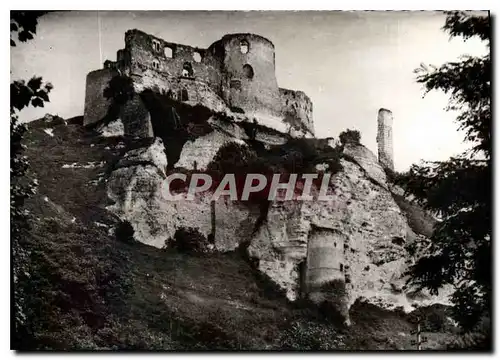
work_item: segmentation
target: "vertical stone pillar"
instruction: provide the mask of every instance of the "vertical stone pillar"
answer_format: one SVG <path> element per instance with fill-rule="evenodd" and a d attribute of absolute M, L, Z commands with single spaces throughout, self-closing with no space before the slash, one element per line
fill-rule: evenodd
<path fill-rule="evenodd" d="M 307 296 L 313 303 L 326 305 L 333 315 L 340 316 L 345 324 L 349 324 L 349 310 L 347 302 L 348 296 L 346 289 L 344 267 L 344 245 L 347 239 L 345 235 L 331 229 L 312 227 L 308 237 L 307 258 L 305 284 Z"/>
<path fill-rule="evenodd" d="M 392 134 L 393 116 L 391 111 L 386 109 L 381 108 L 378 113 L 378 131 L 377 135 L 378 151 L 378 158 L 383 167 L 388 168 L 394 171 L 393 154 L 393 139 Z"/>

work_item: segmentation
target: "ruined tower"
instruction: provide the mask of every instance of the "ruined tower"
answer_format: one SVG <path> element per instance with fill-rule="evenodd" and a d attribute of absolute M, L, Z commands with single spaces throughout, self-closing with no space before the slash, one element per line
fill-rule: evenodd
<path fill-rule="evenodd" d="M 116 52 L 116 61 L 105 60 L 103 69 L 93 71 L 87 76 L 84 115 L 84 125 L 90 125 L 101 121 L 107 113 L 110 103 L 102 94 L 112 77 L 119 73 L 128 76 L 133 80 L 134 89 L 138 94 L 147 89 L 167 95 L 176 101 L 202 105 L 216 112 L 227 111 L 243 112 L 250 118 L 255 118 L 261 124 L 283 131 L 291 126 L 300 133 L 314 135 L 312 100 L 303 92 L 278 87 L 275 71 L 275 47 L 271 41 L 259 35 L 248 33 L 227 34 L 207 48 L 201 48 L 170 42 L 136 29 L 130 29 L 125 34 L 125 47 Z M 148 122 L 140 119 L 139 123 Z"/>
<path fill-rule="evenodd" d="M 392 132 L 393 116 L 391 111 L 383 108 L 381 108 L 378 113 L 378 131 L 377 135 L 378 151 L 378 158 L 383 167 L 388 168 L 394 171 L 393 156 L 393 143 Z"/>

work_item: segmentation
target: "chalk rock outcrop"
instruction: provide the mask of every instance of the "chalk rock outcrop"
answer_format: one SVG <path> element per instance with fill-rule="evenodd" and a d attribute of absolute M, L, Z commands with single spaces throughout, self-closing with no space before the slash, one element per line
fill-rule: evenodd
<path fill-rule="evenodd" d="M 393 295 L 393 289 L 401 278 L 405 267 L 406 255 L 403 247 L 408 226 L 404 217 L 389 192 L 369 178 L 360 166 L 350 161 L 342 160 L 344 171 L 333 176 L 331 182 L 332 199 L 328 201 L 314 201 L 273 203 L 270 207 L 267 220 L 255 235 L 248 250 L 251 256 L 259 259 L 259 268 L 284 289 L 290 299 L 297 299 L 301 289 L 321 301 L 320 285 L 335 280 L 340 280 L 346 283 L 347 297 L 345 302 L 350 303 L 360 297 L 384 297 Z"/>
<path fill-rule="evenodd" d="M 211 235 L 217 251 L 231 251 L 244 244 L 250 257 L 254 259 L 258 269 L 282 289 L 291 301 L 305 295 L 318 303 L 328 298 L 322 286 L 334 282 L 341 283 L 345 290 L 340 301 L 347 309 L 356 299 L 363 298 L 386 307 L 402 306 L 409 310 L 413 300 L 406 295 L 404 272 L 411 260 L 404 247 L 412 233 L 404 215 L 394 200 L 386 180 L 385 173 L 372 153 L 362 145 L 349 145 L 344 149 L 346 157 L 341 160 L 343 170 L 331 177 L 329 191 L 330 199 L 310 201 L 272 201 L 266 209 L 254 204 L 220 199 L 214 202 L 210 193 L 198 194 L 193 201 L 180 200 L 176 201 L 167 200 L 164 195 L 166 159 L 161 141 L 157 139 L 150 147 L 130 151 L 118 164 L 108 180 L 108 196 L 114 203 L 108 208 L 122 218 L 130 221 L 134 228 L 136 239 L 152 246 L 161 247 L 182 227 L 194 228 L 207 237 Z M 194 142 L 184 150 L 179 163 L 202 158 L 203 145 L 215 136 L 218 140 L 214 150 L 229 141 L 227 135 L 217 131 Z M 202 169 L 207 161 L 198 163 Z"/>
<path fill-rule="evenodd" d="M 125 132 L 124 131 L 124 126 L 122 120 L 118 118 L 112 121 L 108 124 L 99 129 L 98 129 L 102 137 L 115 137 L 124 136 Z"/>
<path fill-rule="evenodd" d="M 251 234 L 258 215 L 258 209 L 239 204 L 234 204 L 221 199 L 212 204 L 211 199 L 207 196 L 198 196 L 192 201 L 179 200 L 175 201 L 166 199 L 166 176 L 165 172 L 167 161 L 162 142 L 158 137 L 151 146 L 129 151 L 118 163 L 116 169 L 112 172 L 108 182 L 108 197 L 114 203 L 107 208 L 123 219 L 130 221 L 135 231 L 135 238 L 146 244 L 161 248 L 165 245 L 165 241 L 174 236 L 176 231 L 181 228 L 194 228 L 207 237 L 210 233 L 215 235 L 215 249 L 222 251 L 232 251 L 239 245 L 240 241 Z"/>
<path fill-rule="evenodd" d="M 246 144 L 241 140 L 237 139 L 223 132 L 215 130 L 206 135 L 187 142 L 182 149 L 179 160 L 175 165 L 176 167 L 180 167 L 192 170 L 197 170 L 201 171 L 206 170 L 207 166 L 213 159 L 221 147 L 230 142 L 237 141 Z"/>

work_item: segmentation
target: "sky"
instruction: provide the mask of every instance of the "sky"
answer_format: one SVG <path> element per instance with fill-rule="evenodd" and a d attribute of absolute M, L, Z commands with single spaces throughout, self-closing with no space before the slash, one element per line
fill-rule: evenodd
<path fill-rule="evenodd" d="M 20 115 L 21 121 L 30 121 L 49 113 L 67 118 L 83 114 L 86 74 L 101 67 L 105 59 L 116 60 L 116 51 L 124 47 L 124 35 L 127 30 L 136 28 L 157 36 L 167 41 L 205 48 L 228 33 L 250 32 L 264 36 L 274 42 L 276 55 L 276 76 L 280 87 L 304 91 L 313 101 L 313 117 L 317 137 L 337 137 L 342 130 L 355 129 L 361 131 L 361 142 L 376 154 L 377 113 L 380 108 L 390 109 L 394 115 L 393 133 L 395 169 L 402 172 L 422 160 L 444 160 L 467 149 L 454 121 L 456 114 L 445 112 L 448 96 L 434 91 L 424 97 L 423 85 L 416 83 L 414 71 L 422 63 L 438 65 L 456 60 L 463 54 L 483 55 L 487 50 L 483 42 L 473 39 L 465 42 L 458 38 L 451 39 L 442 29 L 445 19 L 445 14 L 430 11 L 408 12 L 377 11 L 361 12 L 316 11 L 284 12 L 271 11 L 237 12 L 202 11 L 100 11 L 101 37 L 100 42 L 97 11 L 52 12 L 40 18 L 35 39 L 11 48 L 11 80 L 28 79 L 34 75 L 41 76 L 55 86 L 44 109 L 24 109 Z"/>

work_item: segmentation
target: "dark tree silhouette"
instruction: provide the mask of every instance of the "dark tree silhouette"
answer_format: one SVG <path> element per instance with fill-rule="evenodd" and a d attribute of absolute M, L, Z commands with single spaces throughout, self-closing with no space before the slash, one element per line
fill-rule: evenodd
<path fill-rule="evenodd" d="M 50 11 L 11 11 L 10 16 L 10 25 L 11 37 L 10 42 L 11 46 L 16 46 L 16 42 L 12 37 L 13 35 L 17 35 L 17 39 L 22 42 L 25 42 L 33 39 L 36 32 L 36 28 L 38 24 L 38 18 L 48 13 Z"/>
<path fill-rule="evenodd" d="M 411 269 L 411 282 L 421 288 L 427 288 L 435 294 L 440 287 L 447 283 L 456 286 L 453 298 L 455 319 L 468 331 L 477 324 L 481 317 L 490 316 L 492 279 L 491 238 L 491 175 L 491 111 L 490 107 L 491 87 L 491 69 L 490 54 L 480 57 L 464 56 L 459 61 L 447 63 L 439 67 L 422 65 L 416 70 L 417 82 L 423 84 L 427 93 L 432 90 L 441 90 L 450 96 L 448 109 L 460 112 L 456 120 L 460 129 L 465 131 L 466 135 L 465 141 L 470 142 L 471 148 L 460 156 L 441 162 L 428 162 L 421 166 L 413 165 L 408 173 L 397 181 L 406 189 L 407 194 L 413 194 L 424 207 L 437 214 L 442 220 L 435 226 L 429 247 L 422 258 Z M 477 37 L 485 42 L 489 50 L 490 28 L 490 18 L 472 15 L 461 12 L 447 13 L 447 18 L 443 29 L 453 37 L 459 36 L 465 39 Z"/>
<path fill-rule="evenodd" d="M 346 129 L 348 130 L 342 132 L 339 136 L 339 139 L 342 145 L 344 145 L 348 143 L 356 144 L 360 144 L 361 136 L 360 132 L 358 130 L 354 130 Z"/>
<path fill-rule="evenodd" d="M 117 75 L 112 78 L 109 82 L 107 87 L 103 90 L 103 96 L 107 99 L 112 99 L 113 103 L 119 106 L 124 104 L 133 97 L 135 93 L 133 85 L 133 81 L 130 77 L 123 75 Z"/>
<path fill-rule="evenodd" d="M 11 237 L 14 284 L 13 293 L 14 315 L 12 321 L 13 332 L 12 343 L 15 348 L 27 332 L 24 304 L 24 300 L 29 294 L 24 286 L 28 280 L 30 271 L 29 252 L 25 247 L 24 240 L 28 226 L 28 214 L 24 206 L 24 200 L 36 192 L 37 183 L 35 179 L 30 179 L 26 176 L 29 169 L 29 163 L 27 157 L 22 154 L 26 146 L 21 142 L 27 129 L 25 125 L 19 122 L 18 113 L 23 109 L 29 106 L 38 107 L 43 107 L 45 102 L 49 101 L 48 95 L 52 88 L 50 83 L 43 83 L 41 77 L 34 77 L 27 82 L 20 80 L 10 84 L 10 133 L 11 139 L 10 188 Z M 24 42 L 33 38 L 36 32 L 37 19 L 47 12 L 39 11 L 11 11 L 11 46 L 17 46 L 12 36 L 17 34 L 19 41 Z"/>

